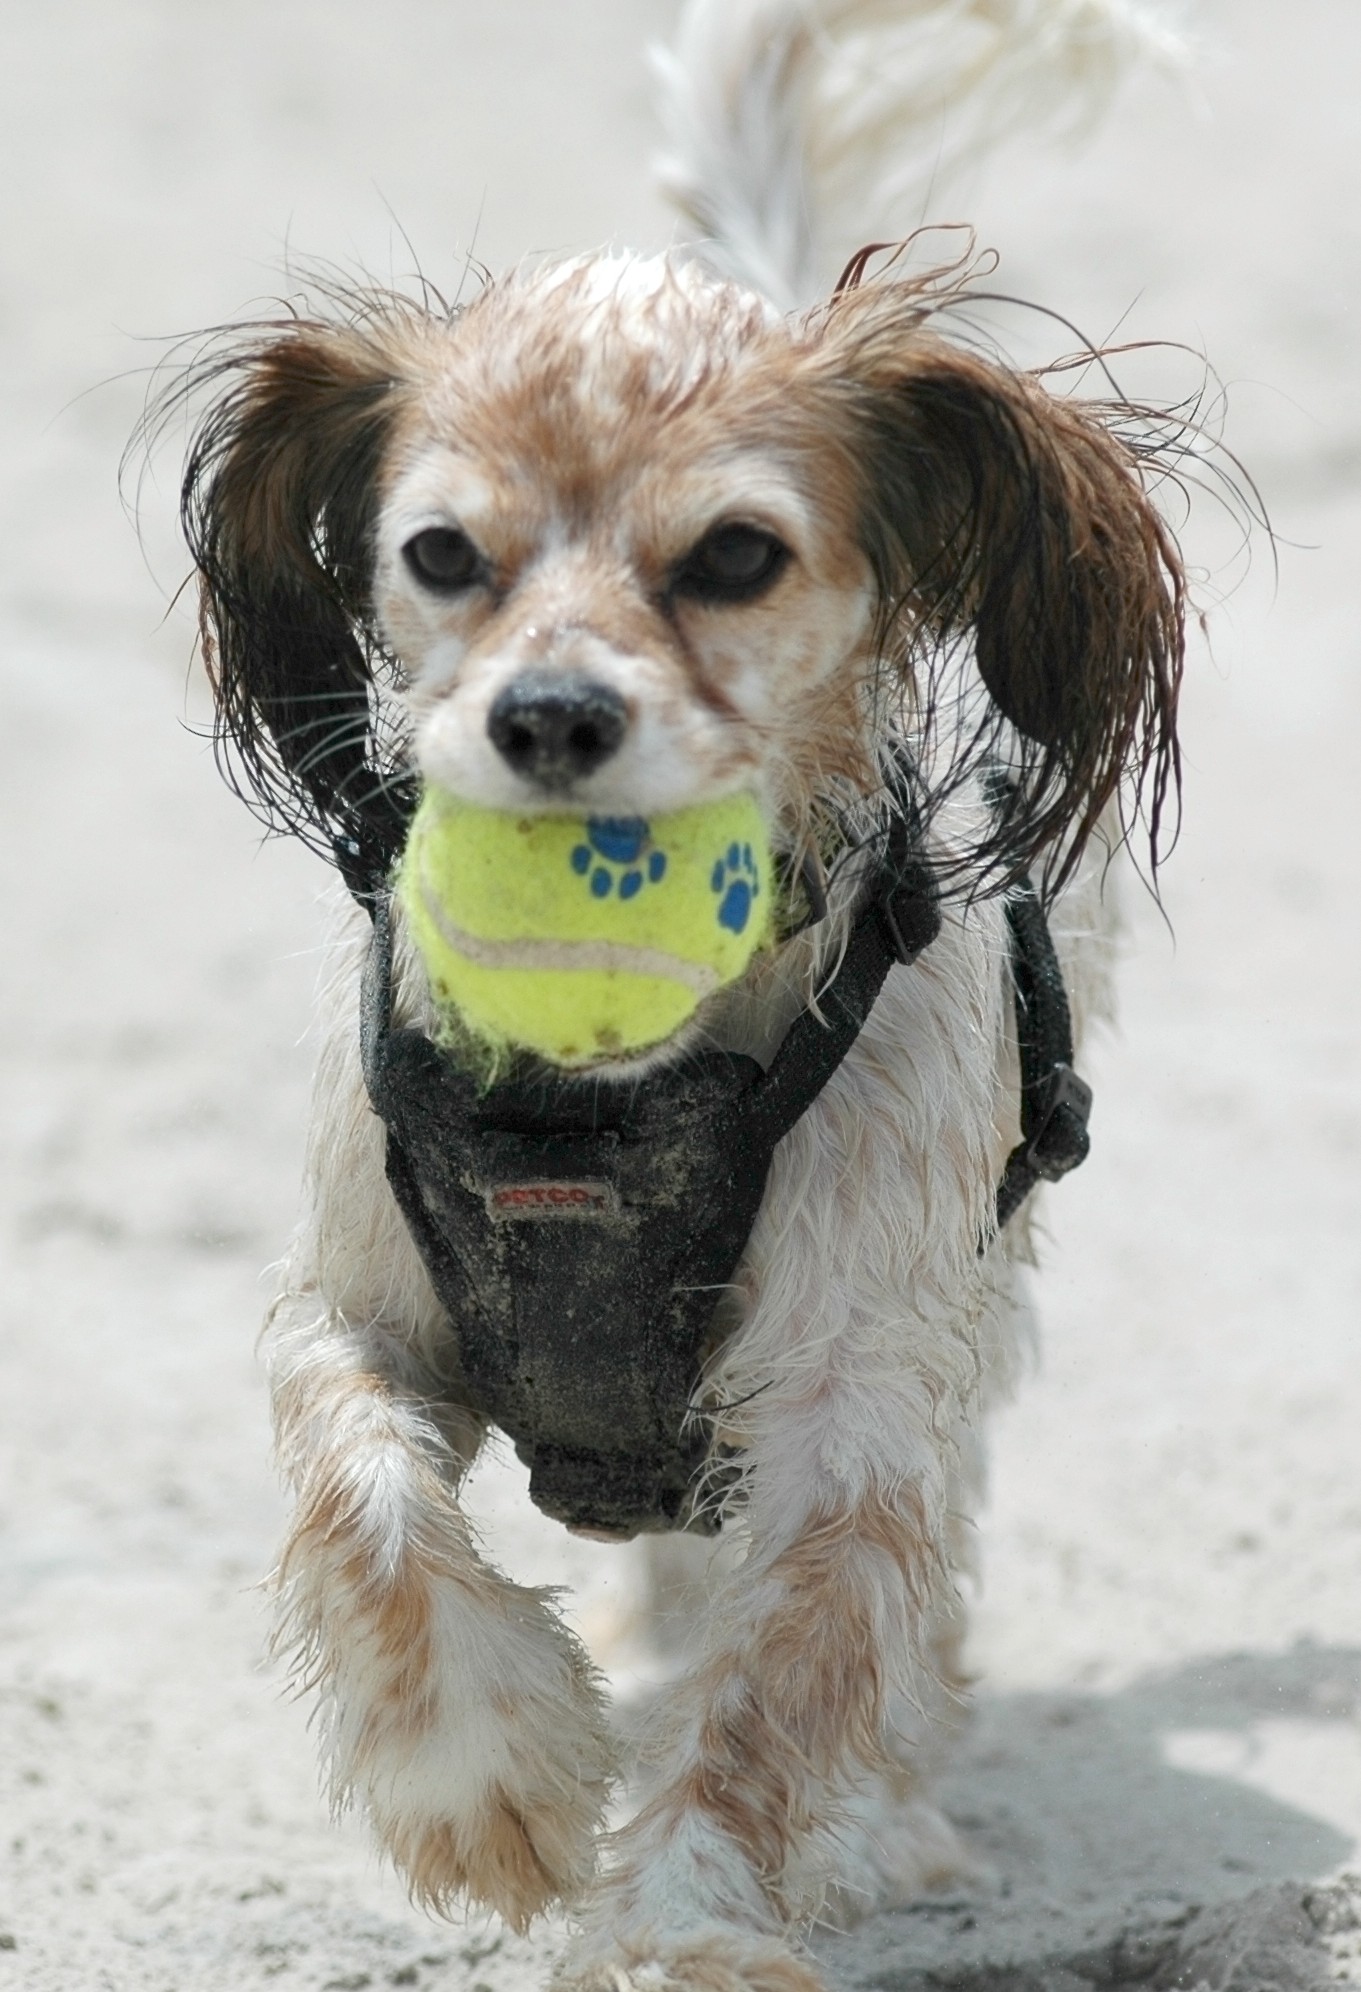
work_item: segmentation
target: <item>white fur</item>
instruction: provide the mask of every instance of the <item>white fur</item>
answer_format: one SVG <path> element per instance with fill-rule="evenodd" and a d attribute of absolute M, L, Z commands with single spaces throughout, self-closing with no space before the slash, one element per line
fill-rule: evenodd
<path fill-rule="evenodd" d="M 1095 118 L 1129 68 L 1140 60 L 1175 69 L 1186 61 L 1186 44 L 1166 10 L 1141 0 L 690 0 L 673 50 L 656 56 L 669 149 L 659 167 L 664 186 L 698 230 L 716 267 L 791 307 L 811 302 L 837 272 L 828 261 L 871 239 L 900 236 L 926 219 L 923 198 L 986 150 L 1033 126 L 1075 129 Z"/>

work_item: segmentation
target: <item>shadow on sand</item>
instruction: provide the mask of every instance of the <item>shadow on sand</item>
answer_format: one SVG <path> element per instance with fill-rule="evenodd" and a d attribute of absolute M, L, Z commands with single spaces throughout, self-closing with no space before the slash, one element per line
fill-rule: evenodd
<path fill-rule="evenodd" d="M 849 1936 L 823 1936 L 816 1948 L 837 1985 L 881 1992 L 1079 1992 L 1090 1985 L 1203 1985 L 1243 1992 L 1319 1984 L 1334 1976 L 1351 1915 L 1349 1893 L 1308 1888 L 1349 1860 L 1355 1842 L 1333 1822 L 1300 1810 L 1272 1791 L 1276 1752 L 1304 1741 L 1354 1789 L 1361 1746 L 1361 1651 L 1302 1644 L 1285 1653 L 1209 1656 L 1109 1694 L 1051 1693 L 981 1696 L 939 1795 L 988 1871 L 986 1879 L 867 1922 Z"/>

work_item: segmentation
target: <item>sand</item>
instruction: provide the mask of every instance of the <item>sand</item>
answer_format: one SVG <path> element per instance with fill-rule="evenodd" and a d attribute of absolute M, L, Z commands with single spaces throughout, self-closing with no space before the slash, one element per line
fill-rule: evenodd
<path fill-rule="evenodd" d="M 4 1271 L 0 1307 L 0 1992 L 223 1992 L 400 1986 L 514 1992 L 542 1983 L 560 1933 L 518 1943 L 483 1921 L 447 1926 L 413 1912 L 352 1821 L 328 1822 L 304 1720 L 266 1660 L 260 1595 L 281 1521 L 253 1343 L 267 1281 L 292 1217 L 303 1124 L 322 870 L 299 849 L 266 845 L 214 774 L 174 538 L 174 443 L 142 490 L 143 550 L 119 507 L 115 473 L 162 339 L 281 292 L 284 247 L 400 276 L 413 260 L 454 289 L 469 250 L 495 268 L 524 253 L 669 236 L 642 166 L 651 142 L 642 44 L 672 18 L 665 0 L 503 0 L 503 5 L 64 0 L 9 10 L 0 33 L 0 654 L 7 930 L 0 1004 Z M 1361 1073 L 1355 897 L 1361 395 L 1352 355 L 1361 301 L 1361 160 L 1352 101 L 1361 19 L 1327 0 L 1221 0 L 1200 10 L 1208 45 L 1195 99 L 1149 79 L 1078 159 L 1036 147 L 1008 157 L 956 203 L 1005 254 L 1000 283 L 1102 335 L 1186 340 L 1228 380 L 1227 437 L 1259 481 L 1279 533 L 1278 569 L 1260 532 L 1245 574 L 1231 523 L 1199 504 L 1186 534 L 1211 617 L 1187 686 L 1187 823 L 1158 908 L 1134 895 L 1119 1034 L 1093 1053 L 1095 1155 L 1050 1201 L 1041 1368 L 1000 1424 L 972 1660 L 981 1685 L 943 1795 L 985 1864 L 978 1884 L 822 1944 L 837 1987 L 1205 1984 L 1248 1991 L 1361 1978 L 1351 1869 L 1361 1834 L 1361 1368 L 1353 1355 L 1361 1287 Z M 627 1689 L 637 1681 L 637 1588 L 626 1561 L 571 1544 L 527 1512 L 510 1471 L 481 1477 L 478 1508 L 517 1573 L 579 1585 L 577 1616 Z M 1025 355 L 1068 346 L 1063 328 L 1011 316 L 1008 336 Z M 1131 360 L 1154 387 L 1198 370 Z"/>

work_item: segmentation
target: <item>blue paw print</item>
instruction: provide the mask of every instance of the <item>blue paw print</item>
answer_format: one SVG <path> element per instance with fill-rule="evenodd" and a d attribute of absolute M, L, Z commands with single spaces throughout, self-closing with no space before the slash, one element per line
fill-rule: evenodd
<path fill-rule="evenodd" d="M 720 897 L 716 915 L 719 925 L 740 936 L 748 923 L 753 905 L 760 892 L 758 873 L 750 844 L 733 842 L 722 857 L 715 862 L 710 879 L 711 890 Z"/>
<path fill-rule="evenodd" d="M 651 828 L 646 820 L 637 818 L 591 818 L 586 825 L 586 842 L 573 847 L 570 857 L 571 868 L 579 877 L 588 878 L 591 895 L 604 899 L 614 891 L 622 901 L 630 900 L 648 883 L 659 883 L 668 867 L 665 852 L 648 848 Z"/>

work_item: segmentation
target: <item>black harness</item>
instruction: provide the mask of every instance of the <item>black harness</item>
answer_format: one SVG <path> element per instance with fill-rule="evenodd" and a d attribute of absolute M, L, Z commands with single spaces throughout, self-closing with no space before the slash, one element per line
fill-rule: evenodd
<path fill-rule="evenodd" d="M 708 1352 L 721 1333 L 715 1313 L 746 1248 L 777 1144 L 809 1108 L 855 1042 L 893 965 L 912 963 L 940 931 L 938 897 L 906 791 L 902 791 L 837 974 L 820 998 L 821 1018 L 802 1011 L 766 1069 L 749 1056 L 707 1049 L 630 1082 L 544 1072 L 484 1088 L 424 1034 L 392 1026 L 391 916 L 385 890 L 358 892 L 375 920 L 361 1019 L 363 1066 L 371 1103 L 387 1129 L 386 1176 L 441 1302 L 457 1325 L 461 1379 L 469 1404 L 504 1429 L 530 1470 L 530 1495 L 543 1511 L 574 1527 L 623 1538 L 642 1530 L 713 1526 L 713 1503 L 697 1509 L 693 1489 L 711 1437 L 692 1400 Z M 1053 1180 L 1085 1158 L 1090 1090 L 1074 1075 L 1067 999 L 1039 899 L 1026 879 L 1007 901 L 1020 1050 L 1022 1141 L 1009 1157 L 997 1198 L 999 1228 L 1042 1176 Z"/>

